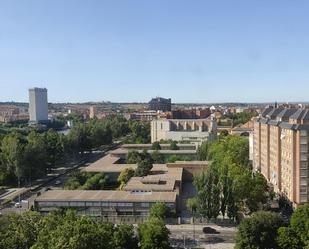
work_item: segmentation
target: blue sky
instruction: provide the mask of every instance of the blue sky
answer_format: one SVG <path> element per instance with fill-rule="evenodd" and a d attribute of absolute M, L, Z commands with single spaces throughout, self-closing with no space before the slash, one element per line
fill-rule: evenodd
<path fill-rule="evenodd" d="M 49 89 L 49 100 L 53 102 L 98 101 L 106 100 L 119 102 L 146 101 L 155 96 L 171 97 L 174 102 L 226 102 L 230 101 L 247 102 L 288 101 L 309 101 L 308 93 L 309 81 L 309 0 L 210 0 L 97 0 L 48 0 L 0 0 L 0 101 L 27 101 L 27 88 L 35 86 L 43 86 Z"/>

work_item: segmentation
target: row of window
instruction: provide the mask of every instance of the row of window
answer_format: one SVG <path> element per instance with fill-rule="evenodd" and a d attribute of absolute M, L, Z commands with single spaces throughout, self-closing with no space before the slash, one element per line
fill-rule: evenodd
<path fill-rule="evenodd" d="M 39 202 L 39 205 L 43 207 L 49 207 L 53 206 L 60 207 L 133 207 L 133 203 L 127 202 L 81 202 L 75 201 L 77 202 L 61 202 L 63 201 L 55 202 L 51 202 L 45 201 L 43 202 Z M 150 205 L 150 203 L 146 202 L 141 202 L 140 205 L 142 207 L 149 207 Z M 172 203 L 167 203 L 167 206 L 172 207 L 175 205 Z"/>

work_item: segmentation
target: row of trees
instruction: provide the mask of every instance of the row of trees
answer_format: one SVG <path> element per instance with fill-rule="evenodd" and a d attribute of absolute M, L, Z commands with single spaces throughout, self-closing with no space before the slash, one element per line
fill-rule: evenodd
<path fill-rule="evenodd" d="M 62 160 L 67 144 L 67 142 L 64 136 L 52 130 L 50 130 L 42 134 L 32 131 L 26 136 L 16 132 L 9 133 L 2 138 L 0 149 L 0 185 L 12 184 L 16 184 L 16 180 L 29 182 L 33 179 L 43 176 L 58 164 L 58 162 Z"/>
<path fill-rule="evenodd" d="M 82 172 L 77 172 L 65 183 L 64 188 L 70 190 L 80 189 L 81 190 L 103 190 L 110 186 L 109 178 L 103 173 L 97 173 L 97 174 Z"/>
<path fill-rule="evenodd" d="M 25 183 L 29 183 L 34 179 L 41 177 L 45 175 L 58 165 L 63 163 L 68 159 L 75 158 L 86 151 L 90 151 L 104 145 L 112 143 L 113 139 L 116 139 L 132 132 L 132 137 L 146 137 L 147 140 L 149 135 L 142 133 L 147 125 L 135 122 L 129 122 L 122 117 L 116 116 L 109 116 L 100 120 L 92 120 L 88 123 L 77 123 L 75 127 L 71 129 L 70 133 L 66 136 L 51 129 L 45 132 L 39 132 L 34 129 L 30 132 L 24 133 L 13 131 L 5 135 L 0 136 L 0 185 L 15 185 L 19 181 Z"/>
<path fill-rule="evenodd" d="M 273 197 L 265 179 L 259 172 L 252 172 L 249 162 L 248 154 L 249 154 L 248 142 L 247 138 L 236 136 L 226 136 L 215 142 L 209 143 L 204 143 L 198 150 L 198 158 L 201 160 L 210 160 L 211 162 L 208 168 L 194 179 L 194 183 L 197 191 L 196 199 L 189 201 L 190 205 L 194 205 L 201 215 L 209 219 L 217 217 L 220 213 L 223 217 L 227 215 L 231 220 L 237 218 L 238 211 L 253 213 L 258 210 Z"/>
<path fill-rule="evenodd" d="M 0 249 L 97 249 L 108 249 L 112 248 L 119 249 L 137 249 L 135 248 L 147 249 L 154 248 L 167 249 L 171 248 L 169 242 L 169 232 L 162 219 L 154 217 L 142 224 L 136 229 L 131 225 L 125 225 L 123 224 L 115 226 L 109 223 L 96 222 L 88 217 L 82 216 L 77 216 L 74 211 L 69 210 L 65 212 L 55 212 L 43 217 L 38 212 L 26 212 L 21 215 L 11 214 L 0 217 Z"/>
<path fill-rule="evenodd" d="M 286 224 L 280 215 L 276 213 L 261 211 L 255 213 L 249 218 L 243 220 L 239 225 L 236 240 L 236 249 L 298 249 L 309 248 L 309 207 L 307 204 L 296 209 L 291 218 L 290 222 Z"/>

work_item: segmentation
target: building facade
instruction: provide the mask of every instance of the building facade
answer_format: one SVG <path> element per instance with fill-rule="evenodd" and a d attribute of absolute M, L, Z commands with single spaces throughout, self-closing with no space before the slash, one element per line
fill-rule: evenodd
<path fill-rule="evenodd" d="M 151 110 L 167 112 L 165 111 L 171 111 L 171 100 L 170 98 L 166 99 L 165 98 L 157 97 L 158 98 L 153 98 L 149 103 L 149 109 Z"/>
<path fill-rule="evenodd" d="M 253 148 L 253 164 L 255 169 L 261 172 L 273 187 L 276 192 L 284 194 L 295 206 L 302 204 L 308 203 L 309 197 L 309 177 L 308 165 L 309 153 L 309 109 L 268 108 L 254 121 Z"/>
<path fill-rule="evenodd" d="M 184 109 L 176 110 L 172 111 L 172 115 L 171 115 L 173 119 L 204 119 L 210 116 L 211 114 L 210 108 L 203 108 L 205 109 L 199 108 L 196 108 L 192 109 Z"/>
<path fill-rule="evenodd" d="M 212 119 L 165 119 L 153 120 L 151 123 L 151 141 L 152 143 L 156 141 L 165 140 L 185 141 L 189 143 L 194 143 L 198 145 L 205 141 L 211 141 L 215 139 L 217 134 L 217 123 L 215 119 L 211 118 Z"/>
<path fill-rule="evenodd" d="M 47 89 L 45 88 L 31 88 L 33 89 L 29 89 L 29 107 L 30 123 L 37 123 L 44 122 L 48 121 L 48 108 L 47 93 Z"/>

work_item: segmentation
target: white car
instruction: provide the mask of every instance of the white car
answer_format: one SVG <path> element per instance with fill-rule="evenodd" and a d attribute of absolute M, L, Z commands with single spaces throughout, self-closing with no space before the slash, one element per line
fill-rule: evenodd
<path fill-rule="evenodd" d="M 16 208 L 21 208 L 22 207 L 21 203 L 17 202 L 16 202 L 14 206 Z"/>

